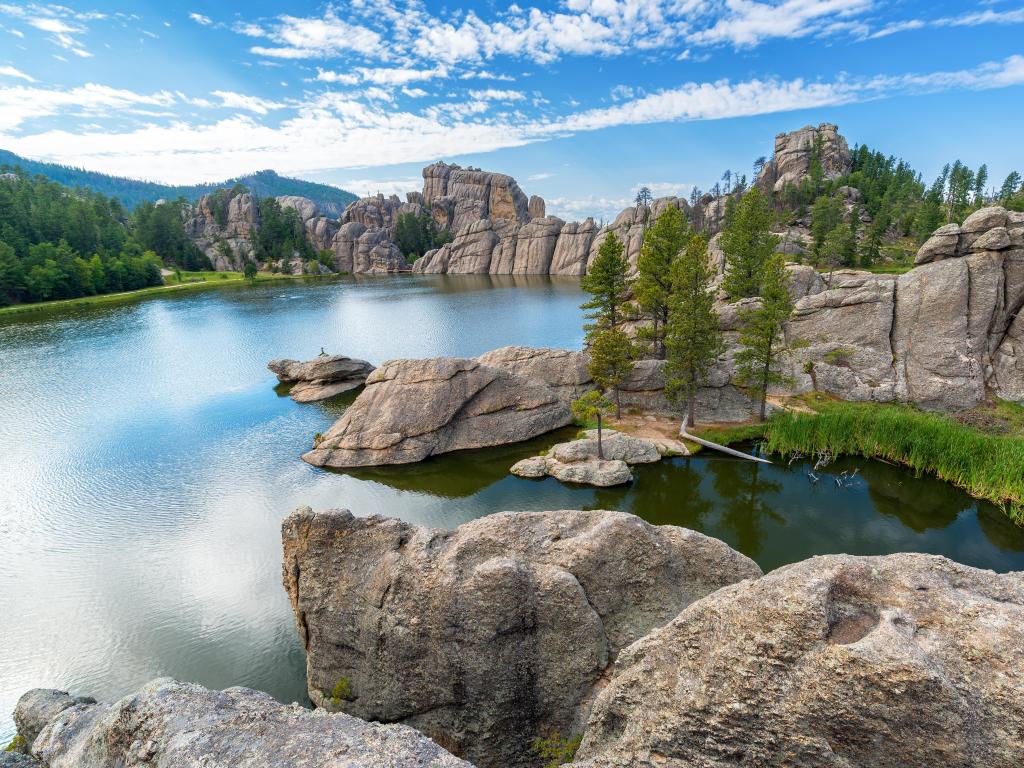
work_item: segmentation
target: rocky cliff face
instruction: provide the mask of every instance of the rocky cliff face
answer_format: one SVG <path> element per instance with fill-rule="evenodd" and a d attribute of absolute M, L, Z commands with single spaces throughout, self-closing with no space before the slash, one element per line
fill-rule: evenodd
<path fill-rule="evenodd" d="M 763 765 L 826 768 L 901 768 L 905 766 L 960 766 L 1004 768 L 1020 765 L 1024 742 L 1024 577 L 973 569 L 933 555 L 900 554 L 883 557 L 826 556 L 783 567 L 758 580 L 728 586 L 691 605 L 672 621 L 622 652 L 609 685 L 599 694 L 574 764 L 583 768 L 648 768 L 653 765 L 708 766 Z"/>
<path fill-rule="evenodd" d="M 786 330 L 787 341 L 805 345 L 794 353 L 792 372 L 798 392 L 815 388 L 846 399 L 912 402 L 928 409 L 953 410 L 972 407 L 982 401 L 989 391 L 1007 399 L 1020 400 L 1024 394 L 1024 360 L 1022 356 L 1020 311 L 1024 303 L 1024 215 L 993 206 L 977 211 L 960 226 L 943 227 L 918 251 L 918 266 L 898 277 L 851 271 L 835 272 L 831 286 L 798 301 Z"/>
<path fill-rule="evenodd" d="M 190 765 L 211 768 L 289 768 L 297 766 L 323 766 L 327 768 L 473 768 L 410 727 L 365 722 L 345 714 L 330 714 L 323 710 L 311 711 L 295 704 L 285 707 L 267 695 L 244 687 L 213 691 L 192 684 L 159 678 L 115 703 L 76 699 L 61 691 L 33 690 L 21 698 L 17 711 L 19 730 L 37 761 L 26 759 L 27 764 L 47 768 L 124 768 L 128 766 L 152 766 L 156 768 L 183 768 Z M 32 723 L 33 732 L 21 730 L 25 722 Z"/>
<path fill-rule="evenodd" d="M 833 179 L 850 173 L 852 167 L 850 151 L 846 139 L 839 134 L 837 124 L 823 123 L 816 127 L 808 126 L 790 133 L 781 133 L 776 136 L 773 158 L 763 167 L 755 182 L 764 189 L 781 193 L 788 183 L 797 185 L 810 174 L 812 158 L 816 153 L 822 168 L 824 178 Z"/>
<path fill-rule="evenodd" d="M 384 517 L 355 518 L 345 510 L 316 513 L 305 507 L 283 521 L 284 579 L 307 656 L 309 694 L 315 704 L 371 720 L 409 724 L 482 768 L 514 768 L 539 764 L 531 742 L 555 729 L 566 735 L 581 730 L 594 695 L 602 686 L 620 650 L 669 620 L 685 607 L 723 586 L 761 575 L 757 565 L 722 542 L 679 527 L 651 525 L 629 514 L 603 511 L 521 512 L 495 514 L 449 530 L 427 528 Z M 341 680 L 345 696 L 331 696 Z"/>

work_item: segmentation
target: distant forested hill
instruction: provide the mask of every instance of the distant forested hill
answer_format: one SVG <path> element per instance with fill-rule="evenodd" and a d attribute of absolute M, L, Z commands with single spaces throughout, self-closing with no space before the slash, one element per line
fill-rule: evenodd
<path fill-rule="evenodd" d="M 108 175 L 73 167 L 30 160 L 0 148 L 0 169 L 19 167 L 29 175 L 39 174 L 65 186 L 86 188 L 108 197 L 116 197 L 129 210 L 134 210 L 142 201 L 171 200 L 182 197 L 192 201 L 219 188 L 232 187 L 238 182 L 259 197 L 295 195 L 315 200 L 324 215 L 338 217 L 347 205 L 357 199 L 356 195 L 333 186 L 281 176 L 269 169 L 217 183 L 175 186 Z"/>

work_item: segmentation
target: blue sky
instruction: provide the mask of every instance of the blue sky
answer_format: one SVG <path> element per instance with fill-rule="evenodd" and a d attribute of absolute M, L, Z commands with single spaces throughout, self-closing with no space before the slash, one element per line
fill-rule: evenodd
<path fill-rule="evenodd" d="M 929 178 L 950 160 L 988 164 L 993 185 L 1024 162 L 1024 0 L 921 2 L 910 0 L 563 0 L 556 2 L 488 3 L 367 0 L 323 4 L 288 2 L 95 2 L 62 5 L 0 2 L 0 146 L 27 156 L 126 175 L 179 183 L 217 180 L 263 168 L 344 186 L 359 194 L 417 189 L 421 166 L 438 158 L 510 173 L 564 218 L 613 215 L 643 183 L 659 194 L 687 194 L 693 184 L 708 189 L 727 168 L 748 173 L 757 155 L 770 154 L 775 133 L 822 121 L 837 122 L 846 138 L 904 157 Z"/>

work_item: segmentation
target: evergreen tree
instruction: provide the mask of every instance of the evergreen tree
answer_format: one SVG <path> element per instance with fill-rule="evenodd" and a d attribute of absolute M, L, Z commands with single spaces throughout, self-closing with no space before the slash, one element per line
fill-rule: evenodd
<path fill-rule="evenodd" d="M 621 416 L 621 402 L 619 388 L 622 381 L 629 375 L 633 368 L 634 346 L 628 335 L 619 328 L 609 327 L 594 334 L 591 339 L 589 351 L 588 373 L 603 393 L 614 392 L 617 419 Z"/>
<path fill-rule="evenodd" d="M 998 194 L 1000 201 L 1006 201 L 1012 198 L 1016 193 L 1021 184 L 1021 176 L 1019 172 L 1013 171 L 1007 176 L 1002 185 Z"/>
<path fill-rule="evenodd" d="M 638 335 L 640 339 L 650 344 L 652 352 L 657 359 L 665 359 L 665 331 L 669 318 L 672 288 L 672 264 L 688 240 L 689 228 L 684 214 L 676 207 L 668 207 L 661 214 L 645 235 L 637 263 L 638 275 L 632 286 L 636 301 L 645 318 L 649 319 L 651 324 L 642 328 Z"/>
<path fill-rule="evenodd" d="M 665 394 L 673 404 L 685 405 L 687 425 L 695 425 L 695 398 L 699 383 L 706 375 L 723 348 L 718 316 L 714 309 L 714 296 L 711 290 L 712 274 L 707 262 L 707 241 L 702 235 L 693 234 L 672 266 L 671 312 L 669 318 L 667 340 L 667 361 L 665 367 Z"/>
<path fill-rule="evenodd" d="M 779 358 L 784 346 L 780 335 L 784 325 L 791 313 L 793 304 L 788 291 L 788 278 L 781 256 L 772 256 L 765 265 L 760 307 L 743 311 L 741 315 L 741 330 L 739 338 L 742 348 L 736 356 L 738 380 L 750 388 L 759 400 L 759 418 L 763 421 L 766 414 L 766 399 L 769 388 L 774 384 L 784 383 L 787 379 L 779 372 Z"/>
<path fill-rule="evenodd" d="M 977 170 L 974 182 L 974 205 L 980 207 L 984 202 L 985 187 L 988 180 L 988 172 L 987 165 L 983 164 Z"/>
<path fill-rule="evenodd" d="M 723 230 L 720 242 L 726 261 L 723 288 L 732 300 L 759 295 L 764 267 L 776 247 L 778 240 L 770 231 L 772 216 L 767 200 L 761 191 L 755 187 L 742 197 L 738 204 L 730 226 Z"/>
<path fill-rule="evenodd" d="M 591 390 L 574 401 L 571 407 L 574 417 L 584 423 L 596 419 L 598 436 L 598 458 L 604 460 L 602 439 L 603 417 L 611 412 L 614 406 L 599 390 Z"/>
<path fill-rule="evenodd" d="M 589 267 L 588 273 L 581 279 L 581 287 L 593 297 L 580 307 L 585 310 L 591 310 L 584 316 L 591 322 L 584 327 L 588 332 L 588 340 L 597 331 L 617 327 L 622 318 L 622 311 L 629 297 L 629 287 L 627 281 L 628 263 L 623 255 L 623 245 L 614 232 L 610 232 L 599 247 L 597 255 Z"/>

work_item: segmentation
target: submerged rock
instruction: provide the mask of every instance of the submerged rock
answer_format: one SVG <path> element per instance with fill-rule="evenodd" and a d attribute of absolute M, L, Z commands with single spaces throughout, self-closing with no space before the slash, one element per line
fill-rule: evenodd
<path fill-rule="evenodd" d="M 756 564 L 718 540 L 675 526 L 654 526 L 624 512 L 514 512 L 491 515 L 445 531 L 381 517 L 356 518 L 343 509 L 317 513 L 305 507 L 283 521 L 284 579 L 306 653 L 309 694 L 314 703 L 368 719 L 410 724 L 481 768 L 512 768 L 536 764 L 530 742 L 554 728 L 567 735 L 582 730 L 593 695 L 601 688 L 619 651 L 677 614 L 683 607 L 725 585 L 761 575 Z"/>
<path fill-rule="evenodd" d="M 289 359 L 272 360 L 267 367 L 276 374 L 280 382 L 294 384 L 290 392 L 291 398 L 298 402 L 311 402 L 326 399 L 362 386 L 374 368 L 369 362 L 340 355 L 322 355 L 311 360 L 302 362 Z"/>
<path fill-rule="evenodd" d="M 32 746 L 32 753 L 48 768 L 120 768 L 143 765 L 158 768 L 296 768 L 304 766 L 323 768 L 473 768 L 413 729 L 403 726 L 368 723 L 347 715 L 308 710 L 296 704 L 284 706 L 266 694 L 240 687 L 217 691 L 165 678 L 154 680 L 137 692 L 113 703 L 77 703 L 58 712 L 35 709 L 37 703 L 18 704 L 35 718 L 51 717 Z M 25 695 L 54 700 L 72 698 L 59 691 L 33 691 Z"/>
<path fill-rule="evenodd" d="M 574 764 L 583 768 L 637 768 L 660 765 L 724 768 L 739 765 L 889 768 L 908 766 L 960 766 L 1010 768 L 1020 765 L 1024 740 L 1024 575 L 976 570 L 933 555 L 898 554 L 885 557 L 824 556 L 783 567 L 758 580 L 728 586 L 691 605 L 675 619 L 621 653 L 613 678 L 598 698 Z"/>

